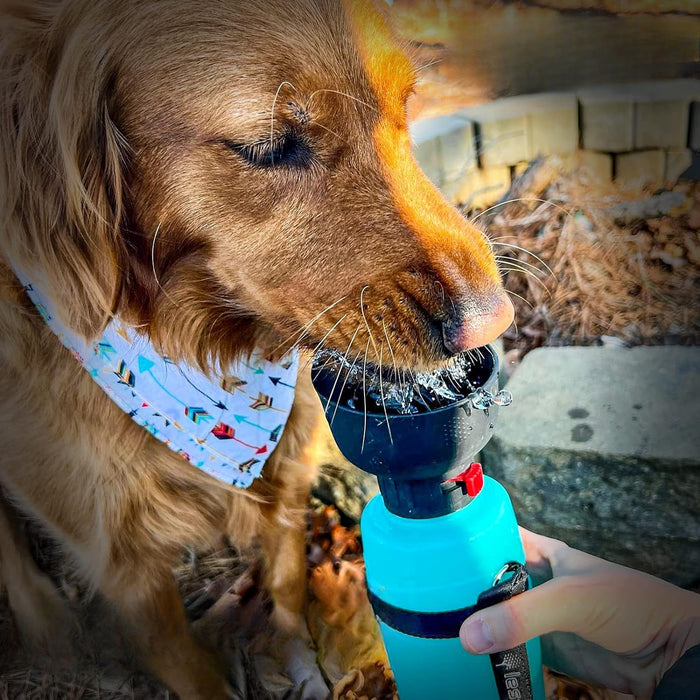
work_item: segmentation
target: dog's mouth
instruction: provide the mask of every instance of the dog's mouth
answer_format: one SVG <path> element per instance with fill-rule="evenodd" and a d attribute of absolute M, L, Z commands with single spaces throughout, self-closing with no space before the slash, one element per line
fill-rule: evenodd
<path fill-rule="evenodd" d="M 490 376 L 496 363 L 494 352 L 488 345 L 453 357 L 439 367 L 431 371 L 402 370 L 396 367 L 379 365 L 371 362 L 351 362 L 339 351 L 327 350 L 319 352 L 313 361 L 312 376 L 317 387 L 326 398 L 327 403 L 373 414 L 398 415 L 409 415 L 438 410 L 465 399 L 475 397 Z"/>
<path fill-rule="evenodd" d="M 417 371 L 436 371 L 444 368 L 452 362 L 455 356 L 445 345 L 443 323 L 409 301 L 415 313 L 398 321 L 382 319 L 378 325 L 364 322 L 349 335 L 347 329 L 352 323 L 347 323 L 345 328 L 341 328 L 342 323 L 322 333 L 309 334 L 298 346 L 311 355 L 313 365 L 317 366 L 319 362 L 347 369 L 352 366 L 367 368 L 367 372 L 373 376 L 381 376 L 391 382 L 402 381 L 403 377 Z"/>

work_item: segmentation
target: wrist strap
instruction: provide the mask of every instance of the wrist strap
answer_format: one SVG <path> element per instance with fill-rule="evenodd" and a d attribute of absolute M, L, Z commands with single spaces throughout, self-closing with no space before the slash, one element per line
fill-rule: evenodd
<path fill-rule="evenodd" d="M 532 700 L 532 686 L 526 645 L 522 644 L 514 648 L 489 655 L 500 700 Z M 528 575 L 525 565 L 513 562 L 504 567 L 496 578 L 497 584 L 480 595 L 475 606 L 474 612 L 507 600 L 525 591 L 528 585 Z M 506 581 L 499 583 L 500 578 L 507 572 L 513 572 L 513 576 Z"/>

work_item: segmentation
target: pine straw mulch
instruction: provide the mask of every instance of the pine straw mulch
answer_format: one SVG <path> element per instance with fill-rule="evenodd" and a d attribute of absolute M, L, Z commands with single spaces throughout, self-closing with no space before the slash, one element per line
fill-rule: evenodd
<path fill-rule="evenodd" d="M 504 336 L 506 350 L 512 350 L 510 360 L 516 362 L 525 352 L 542 345 L 589 345 L 593 344 L 640 345 L 673 343 L 696 344 L 700 341 L 700 183 L 681 182 L 670 190 L 656 191 L 600 183 L 585 171 L 567 172 L 558 158 L 534 161 L 499 203 L 487 210 L 466 213 L 484 227 L 495 246 L 516 310 L 517 330 L 514 325 Z"/>
<path fill-rule="evenodd" d="M 365 590 L 361 541 L 358 526 L 342 520 L 336 508 L 314 501 L 308 516 L 308 563 L 310 599 L 307 617 L 316 649 L 300 655 L 300 664 L 318 664 L 335 700 L 397 700 L 395 687 Z M 175 697 L 154 679 L 136 667 L 113 612 L 103 601 L 89 595 L 75 580 L 68 564 L 53 554 L 53 544 L 45 539 L 40 548 L 49 554 L 41 564 L 52 564 L 51 576 L 63 592 L 77 619 L 70 649 L 63 647 L 61 660 L 23 654 L 5 600 L 0 606 L 0 700 L 168 700 Z M 231 545 L 223 544 L 219 551 L 187 554 L 175 572 L 194 634 L 223 651 L 240 700 L 292 700 L 301 696 L 300 689 L 283 672 L 274 650 L 280 644 L 269 624 L 270 600 L 260 584 L 259 561 L 242 557 Z M 547 700 L 611 700 L 623 697 L 546 672 Z"/>

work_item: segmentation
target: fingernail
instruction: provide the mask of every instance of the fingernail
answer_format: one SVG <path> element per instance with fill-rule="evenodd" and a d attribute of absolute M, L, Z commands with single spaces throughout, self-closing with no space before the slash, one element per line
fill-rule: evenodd
<path fill-rule="evenodd" d="M 464 644 L 471 653 L 483 653 L 489 650 L 494 644 L 494 640 L 490 627 L 481 619 L 473 619 L 466 622 L 462 631 L 462 639 Z"/>

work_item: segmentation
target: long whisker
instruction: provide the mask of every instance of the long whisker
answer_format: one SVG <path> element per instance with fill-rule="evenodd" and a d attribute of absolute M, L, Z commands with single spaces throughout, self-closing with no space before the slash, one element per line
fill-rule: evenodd
<path fill-rule="evenodd" d="M 506 289 L 506 293 L 510 294 L 520 299 L 526 303 L 530 308 L 534 310 L 534 306 L 526 299 L 520 295 L 510 290 Z"/>
<path fill-rule="evenodd" d="M 514 258 L 509 255 L 500 255 L 496 254 L 494 257 L 498 260 L 508 261 L 512 262 L 516 262 L 520 265 L 523 265 L 531 269 L 536 272 L 543 272 L 540 268 L 533 264 L 527 261 L 523 260 L 519 258 Z"/>
<path fill-rule="evenodd" d="M 520 246 L 514 245 L 516 244 L 505 243 L 498 241 L 493 241 L 492 239 L 492 244 L 501 246 L 508 247 L 521 251 L 531 256 L 543 265 L 552 276 L 557 280 L 556 276 L 548 265 L 540 257 L 528 250 Z"/>
<path fill-rule="evenodd" d="M 530 286 L 530 280 L 534 280 L 537 285 L 541 287 L 548 297 L 552 296 L 550 291 L 542 281 L 535 277 L 530 273 L 520 268 L 512 266 L 499 266 L 499 268 L 503 270 L 506 275 L 511 274 L 523 274 L 526 282 Z"/>
<path fill-rule="evenodd" d="M 498 260 L 504 260 L 509 261 L 516 262 L 521 265 L 527 266 L 535 272 L 544 274 L 543 270 L 539 267 L 525 260 L 518 258 L 514 258 L 507 255 L 501 255 L 495 254 L 495 258 Z M 553 278 L 556 284 L 559 284 L 555 275 Z M 506 244 L 495 243 L 501 245 L 508 245 Z"/>
<path fill-rule="evenodd" d="M 360 295 L 360 310 L 366 326 L 369 338 L 372 343 L 373 348 L 375 352 L 375 358 L 378 354 L 376 345 L 364 311 L 363 297 L 365 290 L 369 288 L 369 285 L 365 285 L 362 289 Z"/>
<path fill-rule="evenodd" d="M 324 342 L 343 320 L 347 317 L 347 312 L 335 323 L 323 337 L 315 347 L 312 352 L 309 358 L 299 372 L 303 372 L 310 362 L 311 362 L 319 348 L 323 345 Z"/>
<path fill-rule="evenodd" d="M 436 58 L 423 65 L 416 67 L 414 70 L 416 73 L 424 70 L 434 65 L 441 63 L 445 59 L 441 58 Z"/>
<path fill-rule="evenodd" d="M 489 207 L 470 219 L 472 223 L 478 220 L 478 219 L 491 211 L 508 204 L 519 202 L 538 202 L 550 205 L 553 207 L 558 209 L 570 216 L 572 215 L 570 211 L 552 201 L 534 197 L 528 197 L 524 198 L 515 198 L 499 202 Z"/>
<path fill-rule="evenodd" d="M 158 278 L 156 270 L 155 261 L 155 252 L 156 240 L 160 231 L 161 227 L 161 222 L 159 222 L 156 227 L 153 238 L 151 248 L 151 265 L 153 273 L 154 278 L 158 287 L 170 301 L 174 304 L 176 304 L 175 300 L 170 296 L 161 284 Z"/>
<path fill-rule="evenodd" d="M 338 382 L 339 381 L 343 365 L 342 361 L 341 359 L 336 377 L 332 387 L 329 395 L 328 400 L 324 409 L 324 414 L 327 413 L 330 404 Z M 343 355 L 343 359 L 347 362 L 347 356 L 354 341 L 360 329 L 359 323 L 358 326 L 350 341 L 346 350 Z"/>
<path fill-rule="evenodd" d="M 387 412 L 384 394 L 383 389 L 382 366 L 383 354 L 383 342 L 380 349 L 379 375 L 380 383 L 380 395 L 382 400 L 382 404 L 384 412 L 389 436 L 390 442 L 393 446 L 393 438 Z"/>
<path fill-rule="evenodd" d="M 347 298 L 347 294 L 328 306 L 320 312 L 298 330 L 293 333 L 284 340 L 273 350 L 271 354 L 275 353 L 290 340 L 296 336 L 302 334 L 301 338 L 294 343 L 286 352 L 290 352 L 297 345 L 301 343 L 311 326 L 323 315 Z"/>
<path fill-rule="evenodd" d="M 318 377 L 325 367 L 334 359 L 330 353 L 321 366 L 317 368 L 312 367 L 312 373 L 316 372 L 312 375 L 314 380 Z"/>
<path fill-rule="evenodd" d="M 529 270 L 519 267 L 516 265 L 510 265 L 502 261 L 497 261 L 498 267 L 510 272 L 519 272 L 525 275 L 530 278 L 534 279 L 551 298 L 552 295 L 551 291 L 547 287 L 542 280 L 541 280 Z"/>
<path fill-rule="evenodd" d="M 394 354 L 388 335 L 385 323 L 382 318 L 382 324 L 384 333 L 391 356 L 395 374 L 397 382 L 398 382 L 402 392 L 403 392 L 403 385 L 401 379 L 399 375 L 398 369 Z"/>
<path fill-rule="evenodd" d="M 367 420 L 367 406 L 366 383 L 366 369 L 367 359 L 370 342 L 369 338 L 366 347 L 364 359 L 363 376 L 363 397 L 364 413 L 363 432 L 361 448 L 361 455 L 363 452 L 366 438 Z"/>
<path fill-rule="evenodd" d="M 357 353 L 350 368 L 346 371 L 346 376 L 341 386 L 337 403 L 330 422 L 330 426 L 332 427 L 336 414 L 340 405 L 340 399 L 342 396 L 344 389 L 351 374 L 362 352 L 360 348 Z"/>
<path fill-rule="evenodd" d="M 274 151 L 273 147 L 274 141 L 274 112 L 277 100 L 280 92 L 283 86 L 286 85 L 290 86 L 293 90 L 297 90 L 294 85 L 287 81 L 282 81 L 278 87 L 274 97 L 271 110 L 270 127 L 270 163 L 274 165 Z"/>
<path fill-rule="evenodd" d="M 518 272 L 523 274 L 528 278 L 532 278 L 546 292 L 549 297 L 551 297 L 552 293 L 549 288 L 535 273 L 528 269 L 519 265 L 519 261 L 514 261 L 508 258 L 502 259 L 497 258 L 496 260 L 499 270 L 504 270 L 508 272 Z"/>
<path fill-rule="evenodd" d="M 378 110 L 370 104 L 351 95 L 344 92 L 331 89 L 318 89 L 311 94 L 308 99 L 307 105 L 310 105 L 311 101 L 316 94 L 323 92 L 334 93 L 352 100 L 369 108 L 378 113 Z"/>
<path fill-rule="evenodd" d="M 334 136 L 347 145 L 349 145 L 346 139 L 345 139 L 331 129 L 325 126 L 317 121 L 316 122 L 315 120 L 314 125 L 328 132 Z"/>
<path fill-rule="evenodd" d="M 485 347 L 489 354 L 494 365 L 499 364 L 499 359 L 497 355 L 490 345 L 486 345 Z M 499 372 L 505 373 L 505 367 L 499 365 Z"/>

